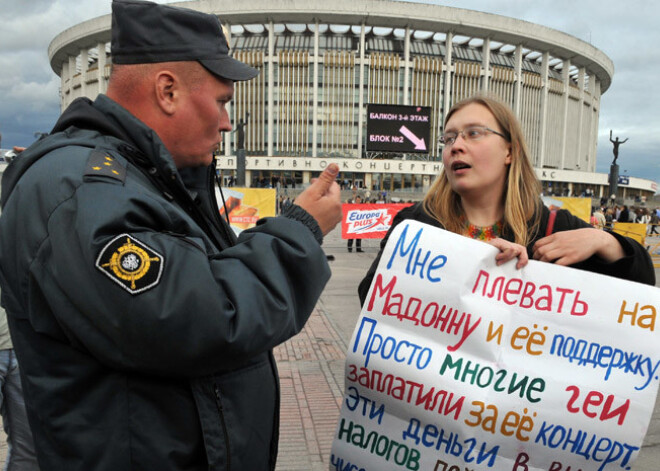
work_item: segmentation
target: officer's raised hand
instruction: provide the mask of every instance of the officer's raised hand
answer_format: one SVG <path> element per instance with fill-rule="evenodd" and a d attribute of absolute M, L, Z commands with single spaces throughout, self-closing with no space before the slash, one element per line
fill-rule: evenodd
<path fill-rule="evenodd" d="M 335 180 L 340 168 L 335 164 L 330 164 L 322 173 L 319 178 L 314 180 L 309 187 L 296 198 L 295 203 L 304 209 L 315 218 L 324 236 L 328 233 L 340 222 L 342 217 L 341 208 L 340 189 Z"/>

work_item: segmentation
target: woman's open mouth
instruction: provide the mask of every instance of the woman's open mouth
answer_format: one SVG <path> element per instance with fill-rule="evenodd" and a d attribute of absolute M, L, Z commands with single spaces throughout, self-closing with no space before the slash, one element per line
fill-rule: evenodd
<path fill-rule="evenodd" d="M 452 163 L 451 168 L 452 172 L 457 172 L 462 170 L 471 168 L 471 166 L 464 162 L 460 161 L 456 161 Z"/>

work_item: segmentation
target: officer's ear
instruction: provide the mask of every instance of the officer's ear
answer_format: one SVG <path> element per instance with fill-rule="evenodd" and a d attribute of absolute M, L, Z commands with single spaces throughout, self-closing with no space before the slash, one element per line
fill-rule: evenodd
<path fill-rule="evenodd" d="M 169 70 L 161 70 L 156 74 L 154 83 L 156 103 L 163 112 L 168 115 L 172 115 L 175 111 L 181 97 L 181 87 L 182 83 L 177 74 Z"/>

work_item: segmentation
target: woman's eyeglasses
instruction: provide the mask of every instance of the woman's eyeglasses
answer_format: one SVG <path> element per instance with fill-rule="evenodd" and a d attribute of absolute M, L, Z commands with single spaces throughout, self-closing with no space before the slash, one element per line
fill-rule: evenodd
<path fill-rule="evenodd" d="M 459 131 L 452 131 L 444 132 L 440 138 L 440 142 L 446 146 L 452 146 L 460 134 L 466 141 L 476 141 L 481 139 L 489 133 L 493 133 L 502 137 L 508 141 L 509 139 L 503 134 L 490 128 L 483 126 L 469 126 Z"/>

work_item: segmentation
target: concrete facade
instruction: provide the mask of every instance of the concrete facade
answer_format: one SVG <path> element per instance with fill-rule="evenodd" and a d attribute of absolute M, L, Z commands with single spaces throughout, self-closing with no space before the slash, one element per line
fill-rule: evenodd
<path fill-rule="evenodd" d="M 235 2 L 224 0 L 200 0 L 172 4 L 217 14 L 225 24 L 235 56 L 262 71 L 258 77 L 246 83 L 237 83 L 231 114 L 234 123 L 250 114 L 245 131 L 248 183 L 275 176 L 306 184 L 315 172 L 305 164 L 311 158 L 352 161 L 343 167 L 342 177 L 351 183 L 373 189 L 417 189 L 424 192 L 438 171 L 442 147 L 439 141 L 444 115 L 454 102 L 479 92 L 495 93 L 515 110 L 525 132 L 533 163 L 542 179 L 549 169 L 559 180 L 543 180 L 546 187 L 577 196 L 588 187 L 595 196 L 608 196 L 607 174 L 596 174 L 596 148 L 601 94 L 609 88 L 614 70 L 613 63 L 602 51 L 570 35 L 536 24 L 492 14 L 442 6 L 379 0 L 304 1 L 300 0 Z M 63 108 L 79 96 L 93 97 L 106 91 L 112 60 L 110 53 L 110 15 L 77 24 L 56 37 L 48 47 L 52 69 L 61 77 L 61 102 Z M 395 155 L 365 151 L 366 104 L 426 105 L 432 108 L 429 154 Z M 651 196 L 656 190 L 654 181 L 633 178 L 619 189 L 619 197 Z M 220 153 L 228 158 L 234 155 L 233 134 L 227 133 Z M 366 159 L 387 162 L 392 170 L 380 171 L 359 161 Z M 220 170 L 228 177 L 236 169 L 231 159 L 221 159 Z M 436 164 L 424 166 L 401 165 L 402 159 Z"/>

